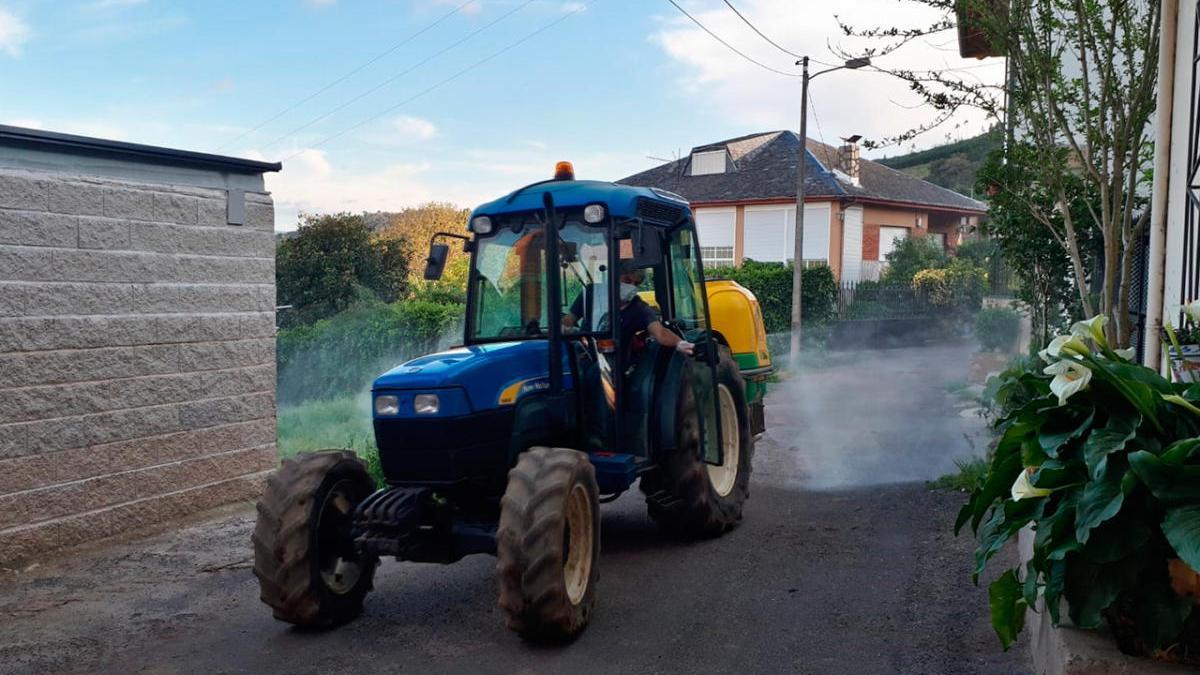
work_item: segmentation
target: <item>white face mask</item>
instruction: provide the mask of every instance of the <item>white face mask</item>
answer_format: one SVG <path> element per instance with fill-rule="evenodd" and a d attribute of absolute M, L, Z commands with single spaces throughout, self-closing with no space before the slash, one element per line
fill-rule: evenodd
<path fill-rule="evenodd" d="M 637 295 L 637 287 L 631 284 L 622 282 L 620 285 L 619 295 L 621 302 L 628 303 Z"/>

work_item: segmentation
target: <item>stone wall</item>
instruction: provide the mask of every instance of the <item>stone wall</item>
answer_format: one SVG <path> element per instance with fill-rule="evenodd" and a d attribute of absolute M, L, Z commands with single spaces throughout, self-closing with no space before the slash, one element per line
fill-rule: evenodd
<path fill-rule="evenodd" d="M 27 559 L 42 552 L 257 495 L 266 472 L 275 465 L 274 282 L 273 206 L 267 193 L 245 192 L 244 224 L 230 224 L 226 190 L 0 168 L 0 562 Z"/>

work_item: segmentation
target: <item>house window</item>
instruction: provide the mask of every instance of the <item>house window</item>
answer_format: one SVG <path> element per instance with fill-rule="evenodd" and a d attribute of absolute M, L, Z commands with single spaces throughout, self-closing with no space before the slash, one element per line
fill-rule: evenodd
<path fill-rule="evenodd" d="M 721 150 L 702 152 L 696 152 L 692 154 L 691 163 L 691 174 L 693 176 L 725 173 L 726 165 L 726 153 L 724 149 Z"/>
<path fill-rule="evenodd" d="M 733 246 L 701 246 L 700 250 L 704 267 L 708 268 L 715 267 L 726 267 L 734 265 L 734 250 Z"/>
<path fill-rule="evenodd" d="M 887 255 L 895 249 L 900 241 L 908 236 L 908 228 L 883 226 L 879 228 L 879 248 L 878 261 L 885 261 Z"/>

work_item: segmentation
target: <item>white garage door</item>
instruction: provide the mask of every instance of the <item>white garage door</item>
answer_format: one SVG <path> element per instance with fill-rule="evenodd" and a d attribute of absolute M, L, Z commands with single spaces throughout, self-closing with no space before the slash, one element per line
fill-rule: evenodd
<path fill-rule="evenodd" d="M 887 254 L 893 251 L 896 247 L 899 241 L 908 236 L 908 228 L 881 226 L 879 232 L 879 260 L 885 263 Z"/>
<path fill-rule="evenodd" d="M 734 208 L 722 208 L 718 209 L 696 209 L 695 216 L 702 259 L 706 266 L 725 266 L 734 264 L 734 248 L 736 212 Z"/>
<path fill-rule="evenodd" d="M 862 255 L 863 209 L 860 205 L 847 208 L 844 212 L 843 229 L 842 267 L 841 272 L 842 281 L 858 282 L 862 277 Z"/>

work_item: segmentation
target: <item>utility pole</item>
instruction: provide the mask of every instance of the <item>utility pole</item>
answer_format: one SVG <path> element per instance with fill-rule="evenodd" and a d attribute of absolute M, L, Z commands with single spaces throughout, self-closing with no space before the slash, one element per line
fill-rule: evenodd
<path fill-rule="evenodd" d="M 802 274 L 804 266 L 803 245 L 805 188 L 807 149 L 807 126 L 808 90 L 811 79 L 826 73 L 842 69 L 858 69 L 871 64 L 870 59 L 866 57 L 853 58 L 846 61 L 840 66 L 831 67 L 811 75 L 809 73 L 809 57 L 805 56 L 795 63 L 802 66 L 800 136 L 798 149 L 793 268 L 792 300 L 789 369 L 795 372 L 798 368 L 801 346 Z"/>
<path fill-rule="evenodd" d="M 809 57 L 806 56 L 796 63 L 802 65 L 801 110 L 797 172 L 793 269 L 790 348 L 789 357 L 789 369 L 795 373 L 798 366 L 801 347 L 801 339 L 802 323 L 801 318 L 803 257 L 804 211 L 806 170 L 807 158 L 807 121 L 809 74 Z"/>

